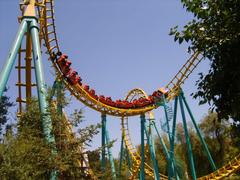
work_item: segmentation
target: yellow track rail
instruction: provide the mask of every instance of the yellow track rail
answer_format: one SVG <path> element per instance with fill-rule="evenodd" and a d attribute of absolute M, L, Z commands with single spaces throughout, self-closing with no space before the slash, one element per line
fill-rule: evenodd
<path fill-rule="evenodd" d="M 152 110 L 157 107 L 155 105 L 151 105 L 143 108 L 133 109 L 125 109 L 113 107 L 107 105 L 98 101 L 93 98 L 79 85 L 72 86 L 65 80 L 62 73 L 57 67 L 57 66 L 53 61 L 53 66 L 55 69 L 58 77 L 62 79 L 69 91 L 80 101 L 91 108 L 103 113 L 115 116 L 123 117 L 143 114 Z M 39 8 L 40 19 L 44 19 L 44 23 L 43 34 L 45 42 L 46 47 L 47 47 L 50 60 L 53 55 L 53 52 L 57 52 L 60 51 L 58 43 L 55 24 L 54 11 L 54 0 L 39 0 L 39 4 L 44 3 L 44 12 L 43 8 Z M 185 81 L 204 57 L 199 52 L 195 52 L 187 61 L 180 70 L 174 77 L 170 82 L 170 83 L 165 86 L 168 91 L 167 99 L 170 100 L 177 96 L 180 87 Z M 240 169 L 240 158 L 238 155 L 236 158 L 223 167 L 216 171 L 206 176 L 199 178 L 197 178 L 201 180 L 206 179 L 221 179 L 228 176 L 233 173 Z M 129 145 L 129 150 L 133 147 L 129 140 L 126 139 Z M 137 162 L 139 163 L 139 159 L 135 157 L 134 151 L 131 151 Z M 146 173 L 153 171 L 148 169 L 146 165 Z M 165 178 L 166 176 L 162 177 Z"/>
<path fill-rule="evenodd" d="M 91 108 L 96 110 L 102 113 L 120 117 L 125 116 L 132 116 L 139 115 L 157 108 L 154 104 L 144 107 L 140 108 L 128 109 L 119 108 L 110 106 L 103 103 L 91 97 L 88 92 L 85 91 L 82 86 L 78 85 L 73 86 L 68 83 L 64 78 L 56 63 L 54 61 L 52 66 L 56 69 L 57 74 L 64 82 L 66 86 L 73 95 L 80 101 Z M 46 46 L 48 50 L 48 54 L 52 57 L 54 52 L 60 51 L 58 43 L 55 24 L 54 11 L 54 5 L 53 0 L 45 0 L 44 16 L 45 22 L 43 32 Z M 184 65 L 179 72 L 170 83 L 166 87 L 169 91 L 168 96 L 168 100 L 173 99 L 177 95 L 177 91 L 179 86 L 184 83 L 185 79 L 190 75 L 193 70 L 202 59 L 198 58 L 199 53 L 195 53 Z"/>
<path fill-rule="evenodd" d="M 128 122 L 128 118 L 126 117 L 122 117 L 121 126 L 122 124 L 122 133 L 124 142 L 129 153 L 133 162 L 133 166 L 131 170 L 132 172 L 131 180 L 132 179 L 136 179 L 138 176 L 140 169 L 141 161 L 141 157 L 137 150 L 133 144 L 131 140 L 129 127 Z M 138 88 L 130 91 L 126 97 L 125 100 L 127 100 L 130 102 L 141 97 L 145 98 L 149 96 L 142 90 L 143 89 Z M 146 162 L 145 164 L 145 172 L 146 174 L 154 179 L 154 171 Z M 160 178 L 164 180 L 166 179 L 167 180 L 168 178 L 168 177 L 162 174 L 160 174 Z M 147 114 L 148 116 L 153 116 L 152 112 L 147 112 Z M 154 117 L 150 117 L 152 118 Z"/>
<path fill-rule="evenodd" d="M 240 170 L 240 154 L 238 155 L 224 166 L 219 169 L 216 171 L 208 175 L 198 178 L 198 180 L 219 180 L 229 176 Z"/>
<path fill-rule="evenodd" d="M 131 157 L 133 162 L 133 166 L 131 170 L 132 171 L 132 175 L 131 179 L 135 179 L 137 177 L 140 170 L 141 161 L 141 157 L 131 140 L 129 127 L 128 123 L 128 119 L 127 117 L 123 117 L 121 122 L 122 128 L 122 133 L 125 145 Z M 227 164 L 216 171 L 208 175 L 198 178 L 198 180 L 217 180 L 222 179 L 229 176 L 234 173 L 240 170 L 240 153 L 239 155 L 235 157 L 232 161 L 228 162 Z M 141 89 L 132 89 L 128 94 L 126 98 L 130 103 L 134 98 L 139 97 L 147 97 L 147 94 Z M 147 174 L 154 179 L 154 170 L 146 163 L 145 162 L 146 171 L 145 169 L 146 174 Z M 168 179 L 168 177 L 164 175 L 160 174 L 161 179 Z"/>
<path fill-rule="evenodd" d="M 170 100 L 174 99 L 178 94 L 179 92 L 179 88 L 183 85 L 185 81 L 197 66 L 203 59 L 204 58 L 200 52 L 196 52 L 191 56 L 181 68 L 178 73 L 174 76 L 172 80 L 165 86 L 166 90 L 168 90 L 169 94 L 168 93 L 167 99 Z"/>

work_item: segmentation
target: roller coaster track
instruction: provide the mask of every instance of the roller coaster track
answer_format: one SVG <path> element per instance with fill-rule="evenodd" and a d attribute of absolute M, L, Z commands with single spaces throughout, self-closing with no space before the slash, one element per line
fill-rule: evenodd
<path fill-rule="evenodd" d="M 94 99 L 83 87 L 78 84 L 72 86 L 69 82 L 65 80 L 62 73 L 55 62 L 52 61 L 57 74 L 64 82 L 66 86 L 72 94 L 79 100 L 83 103 L 91 108 L 103 113 L 115 116 L 132 116 L 142 114 L 157 108 L 157 105 L 153 104 L 140 108 L 125 109 L 121 108 L 114 107 L 103 103 L 98 100 Z M 59 52 L 60 50 L 58 43 L 56 31 L 55 21 L 54 14 L 54 0 L 46 0 L 45 3 L 44 13 L 45 24 L 43 30 L 44 37 L 46 46 L 48 50 L 48 54 L 50 55 L 50 59 L 54 57 L 54 53 Z M 169 91 L 167 100 L 173 99 L 177 95 L 179 86 L 183 84 L 186 79 L 196 67 L 202 59 L 198 57 L 199 53 L 197 52 L 186 62 L 179 72 L 166 87 Z M 43 13 L 38 13 L 41 14 Z"/>
<path fill-rule="evenodd" d="M 132 179 L 136 179 L 138 176 L 140 169 L 141 161 L 141 157 L 137 150 L 133 144 L 131 140 L 129 126 L 127 117 L 122 117 L 121 123 L 122 127 L 122 133 L 124 142 L 128 151 L 133 162 L 133 165 L 131 170 L 132 172 L 132 176 L 129 178 Z M 147 95 L 142 89 L 138 88 L 136 89 L 134 89 L 129 92 L 125 99 L 129 101 L 130 102 L 137 98 L 142 97 L 147 97 Z M 145 164 L 145 172 L 146 174 L 154 179 L 154 171 L 146 162 Z M 164 180 L 167 180 L 168 178 L 168 177 L 162 174 L 160 174 L 160 178 Z M 151 111 L 146 114 L 150 116 Z"/>
<path fill-rule="evenodd" d="M 124 117 L 138 115 L 143 114 L 152 110 L 159 106 L 152 104 L 145 107 L 133 109 L 126 109 L 113 107 L 105 104 L 91 97 L 89 93 L 83 89 L 83 87 L 78 84 L 73 86 L 65 79 L 62 73 L 55 62 L 52 61 L 54 67 L 56 71 L 58 77 L 62 79 L 69 91 L 80 101 L 91 108 L 103 113 L 115 116 Z M 54 58 L 54 53 L 60 52 L 56 31 L 54 12 L 54 0 L 38 0 L 38 4 L 42 4 L 43 5 L 38 7 L 39 16 L 44 22 L 42 31 L 45 42 L 45 45 L 47 48 L 50 59 Z M 177 96 L 180 87 L 185 81 L 201 61 L 203 57 L 200 52 L 195 52 L 187 61 L 169 83 L 165 86 L 168 91 L 166 99 L 170 100 Z M 207 179 L 221 179 L 228 176 L 233 173 L 240 169 L 240 157 L 238 156 L 231 161 L 223 167 L 212 173 L 198 179 Z M 135 157 L 135 152 L 130 140 L 125 139 L 128 144 L 130 150 L 131 148 L 130 154 L 132 153 L 133 157 L 137 163 L 139 163 L 139 159 Z M 152 170 L 148 169 L 148 166 L 146 166 L 146 173 L 152 174 Z M 164 178 L 167 176 L 163 176 L 163 180 Z"/>
<path fill-rule="evenodd" d="M 191 56 L 181 68 L 179 71 L 173 78 L 165 87 L 168 91 L 169 93 L 166 99 L 168 100 L 168 101 L 173 99 L 177 96 L 179 92 L 179 88 L 183 85 L 185 81 L 190 75 L 197 66 L 203 59 L 204 58 L 200 52 L 196 52 Z"/>
<path fill-rule="evenodd" d="M 233 174 L 239 171 L 240 169 L 240 154 L 238 155 L 233 159 L 225 165 L 214 172 L 205 176 L 198 178 L 198 180 L 217 180 L 222 179 L 226 177 L 228 177 Z"/>
<path fill-rule="evenodd" d="M 137 150 L 133 144 L 130 136 L 130 132 L 129 128 L 128 119 L 127 117 L 123 117 L 121 123 L 124 142 L 133 162 L 132 172 L 132 176 L 131 179 L 133 179 L 137 177 L 140 170 L 141 161 L 141 157 Z M 234 173 L 240 170 L 240 153 L 239 155 L 235 157 L 232 161 L 228 162 L 227 164 L 216 171 L 208 175 L 198 178 L 198 180 L 206 180 L 213 179 L 215 180 L 222 179 L 229 176 Z M 126 98 L 127 100 L 132 101 L 135 97 L 136 96 L 146 97 L 147 95 L 142 89 L 136 88 L 138 89 L 134 89 L 129 92 Z M 145 171 L 148 175 L 154 179 L 154 170 L 146 163 L 145 162 L 145 167 L 146 167 Z M 162 174 L 160 174 L 160 178 L 163 179 L 168 179 L 168 177 Z M 147 112 L 150 113 L 152 112 Z"/>

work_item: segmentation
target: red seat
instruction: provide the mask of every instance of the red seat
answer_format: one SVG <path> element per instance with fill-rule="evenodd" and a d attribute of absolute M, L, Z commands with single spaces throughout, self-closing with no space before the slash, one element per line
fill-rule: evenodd
<path fill-rule="evenodd" d="M 77 73 L 76 71 L 72 71 L 70 75 L 69 73 L 68 80 L 69 80 L 71 84 L 76 84 L 77 83 L 76 79 Z"/>
<path fill-rule="evenodd" d="M 57 60 L 57 63 L 60 69 L 62 70 L 63 67 L 66 63 L 66 59 L 69 57 L 65 54 L 61 55 Z"/>
<path fill-rule="evenodd" d="M 84 88 L 85 91 L 89 91 L 89 85 L 85 85 Z"/>

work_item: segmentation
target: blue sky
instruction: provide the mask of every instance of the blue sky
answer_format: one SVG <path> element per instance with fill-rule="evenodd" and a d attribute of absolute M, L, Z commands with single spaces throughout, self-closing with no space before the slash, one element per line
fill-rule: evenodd
<path fill-rule="evenodd" d="M 73 66 L 79 73 L 84 81 L 94 88 L 98 94 L 103 94 L 111 96 L 115 99 L 123 98 L 129 90 L 139 87 L 143 89 L 149 94 L 158 88 L 165 86 L 178 71 L 190 55 L 187 52 L 187 44 L 180 45 L 174 41 L 172 37 L 168 35 L 170 28 L 176 25 L 184 25 L 192 18 L 191 14 L 185 12 L 179 0 L 151 0 L 147 1 L 141 0 L 77 0 L 60 1 L 56 0 L 56 20 L 57 30 L 60 46 L 63 52 L 68 54 Z M 18 26 L 17 17 L 19 13 L 18 1 L 0 0 L 0 69 L 2 67 L 15 36 Z M 190 94 L 196 91 L 195 83 L 198 78 L 198 73 L 207 71 L 209 64 L 206 59 L 198 67 L 182 87 L 187 97 L 188 101 L 197 120 L 201 119 L 207 112 L 209 106 L 199 106 L 197 100 L 191 99 Z M 93 111 L 79 102 L 73 97 L 70 106 L 64 110 L 70 114 L 73 109 L 80 108 L 84 109 L 85 123 L 84 121 L 83 126 L 100 122 L 100 113 Z M 118 140 L 113 148 L 115 158 L 120 150 L 120 119 L 116 117 L 108 117 L 108 127 L 111 138 Z M 130 118 L 131 133 L 135 144 L 139 143 L 140 137 L 139 128 L 140 124 L 139 117 Z M 50 62 L 47 61 L 47 56 L 43 54 L 44 70 L 47 84 L 51 86 L 54 80 L 53 73 Z M 17 90 L 15 86 L 17 74 L 15 68 L 12 73 L 8 84 L 10 88 L 9 94 L 14 101 L 17 95 Z M 93 148 L 99 146 L 101 140 L 100 135 L 93 139 Z M 155 112 L 157 122 L 164 117 L 158 108 Z"/>

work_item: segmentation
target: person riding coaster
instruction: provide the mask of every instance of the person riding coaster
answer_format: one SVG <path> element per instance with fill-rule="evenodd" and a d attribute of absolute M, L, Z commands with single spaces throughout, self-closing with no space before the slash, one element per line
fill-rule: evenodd
<path fill-rule="evenodd" d="M 142 98 L 135 100 L 132 102 L 124 101 L 120 100 L 114 101 L 113 102 L 111 98 L 105 98 L 104 96 L 100 96 L 98 97 L 93 89 L 92 88 L 90 93 L 89 89 L 90 90 L 88 85 L 86 85 L 83 87 L 85 91 L 86 91 L 94 98 L 99 100 L 104 103 L 115 107 L 124 108 L 138 108 L 149 105 L 149 104 L 158 102 L 162 97 L 162 96 L 167 94 L 169 92 L 163 88 L 160 88 L 147 98 Z M 71 64 L 72 64 L 70 60 L 66 59 L 69 57 L 65 54 L 61 54 L 63 53 L 59 52 L 58 51 L 57 56 L 61 56 L 58 58 L 56 56 L 56 61 L 65 78 L 73 85 L 77 84 L 78 83 L 81 87 L 82 85 L 82 80 L 78 73 L 70 68 Z"/>
<path fill-rule="evenodd" d="M 61 68 L 61 65 L 65 63 L 65 62 L 68 58 L 69 57 L 65 54 L 62 54 L 59 58 L 58 57 L 56 61 L 57 63 Z"/>
<path fill-rule="evenodd" d="M 68 79 L 70 82 L 70 83 L 74 85 L 80 82 L 80 84 L 82 80 L 78 74 L 78 72 L 74 71 L 72 71 L 70 75 L 69 73 Z"/>

